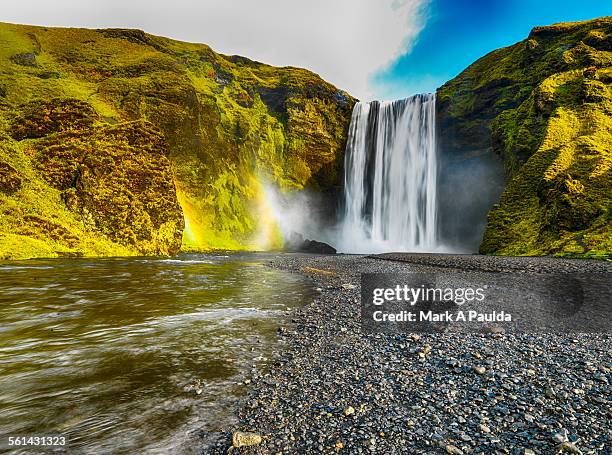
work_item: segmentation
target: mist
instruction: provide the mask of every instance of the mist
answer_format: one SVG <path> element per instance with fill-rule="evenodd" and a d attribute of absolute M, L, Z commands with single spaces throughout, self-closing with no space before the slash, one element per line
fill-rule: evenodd
<path fill-rule="evenodd" d="M 269 213 L 273 218 L 285 242 L 297 233 L 307 239 L 321 241 L 336 247 L 337 243 L 337 230 L 334 217 L 336 202 L 327 200 L 324 196 L 308 190 L 283 191 L 273 183 L 262 183 L 264 196 Z M 330 202 L 335 207 L 329 207 Z"/>
<path fill-rule="evenodd" d="M 449 251 L 461 253 L 477 253 L 486 227 L 487 215 L 493 204 L 497 203 L 505 185 L 505 180 L 503 164 L 500 158 L 489 149 L 466 156 L 456 157 L 441 155 L 438 177 L 438 233 L 440 242 L 444 244 Z"/>

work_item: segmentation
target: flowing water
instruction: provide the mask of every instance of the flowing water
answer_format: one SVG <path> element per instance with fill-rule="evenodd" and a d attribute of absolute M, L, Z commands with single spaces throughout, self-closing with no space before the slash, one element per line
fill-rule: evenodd
<path fill-rule="evenodd" d="M 437 169 L 435 134 L 435 94 L 424 94 L 397 101 L 357 103 L 353 111 L 345 157 L 345 210 L 339 245 L 341 251 L 356 253 L 395 251 L 434 251 L 437 247 L 436 213 L 437 209 L 436 191 Z"/>
<path fill-rule="evenodd" d="M 290 307 L 301 304 L 313 297 L 313 288 L 299 276 L 266 267 L 263 262 L 270 257 L 254 254 L 229 255 L 185 255 L 175 259 L 32 260 L 0 264 L 0 436 L 29 434 L 63 434 L 69 436 L 71 453 L 190 453 L 215 437 L 232 422 L 232 409 L 246 390 L 241 381 L 251 373 L 251 368 L 263 366 L 277 342 L 276 330 Z M 198 380 L 201 385 L 201 395 L 190 389 Z"/>

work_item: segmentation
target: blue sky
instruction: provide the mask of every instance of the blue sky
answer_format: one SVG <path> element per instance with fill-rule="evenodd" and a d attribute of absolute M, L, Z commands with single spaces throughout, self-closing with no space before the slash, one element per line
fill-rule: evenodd
<path fill-rule="evenodd" d="M 612 14 L 612 0 L 606 0 L 491 0 L 487 1 L 479 0 L 432 0 L 425 8 L 423 20 L 424 27 L 413 41 L 411 50 L 405 55 L 396 60 L 385 70 L 376 72 L 370 79 L 369 85 L 376 98 L 383 99 L 402 98 L 416 93 L 430 92 L 458 74 L 470 64 L 487 53 L 498 48 L 510 45 L 527 37 L 530 30 L 537 25 L 547 25 L 558 22 L 585 20 Z"/>

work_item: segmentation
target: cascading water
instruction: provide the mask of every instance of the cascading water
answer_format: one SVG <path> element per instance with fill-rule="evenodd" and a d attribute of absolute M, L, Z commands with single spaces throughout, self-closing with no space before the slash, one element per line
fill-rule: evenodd
<path fill-rule="evenodd" d="M 401 100 L 386 102 L 357 103 L 353 110 L 345 156 L 345 210 L 339 245 L 341 251 L 357 253 L 392 251 L 435 251 L 437 246 L 436 213 L 437 209 L 436 190 L 437 166 L 435 136 L 435 94 L 423 94 Z"/>

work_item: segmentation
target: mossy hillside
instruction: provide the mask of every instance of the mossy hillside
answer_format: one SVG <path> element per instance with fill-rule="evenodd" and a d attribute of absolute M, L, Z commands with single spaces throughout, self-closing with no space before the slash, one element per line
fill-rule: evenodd
<path fill-rule="evenodd" d="M 208 46 L 155 37 L 136 30 L 97 30 L 48 28 L 0 24 L 0 102 L 11 147 L 32 150 L 23 168 L 33 173 L 45 188 L 40 197 L 61 199 L 63 211 L 74 217 L 67 224 L 119 245 L 146 254 L 173 252 L 176 232 L 182 230 L 182 216 L 177 216 L 176 201 L 180 199 L 188 227 L 183 238 L 183 249 L 261 248 L 262 229 L 269 231 L 267 236 L 277 242 L 277 233 L 261 213 L 266 208 L 261 196 L 262 181 L 270 181 L 286 190 L 310 187 L 320 191 L 336 192 L 343 146 L 354 100 L 309 71 L 296 68 L 276 68 L 239 57 L 216 54 Z M 67 182 L 75 171 L 73 157 L 107 170 L 87 174 L 87 183 Z M 57 115 L 61 128 L 37 113 L 37 107 L 54 111 L 70 110 L 66 116 Z M 139 185 L 129 186 L 130 177 L 139 166 L 144 177 Z M 117 193 L 125 194 L 125 199 L 104 204 L 103 199 Z M 19 191 L 5 197 L 27 206 Z M 138 155 L 136 148 L 150 140 L 155 145 Z M 94 204 L 97 220 L 92 226 L 90 204 Z M 140 209 L 138 220 L 130 218 L 134 205 Z M 71 194 L 80 189 L 84 192 L 75 204 Z M 4 163 L 13 167 L 13 155 L 8 153 Z M 164 154 L 170 158 L 171 170 L 162 163 Z M 143 182 L 160 188 L 152 192 Z M 139 131 L 150 139 L 138 139 Z M 40 129 L 34 134 L 30 122 Z M 28 224 L 17 215 L 11 218 Z M 49 180 L 62 175 L 61 182 Z M 43 229 L 36 238 L 45 238 Z M 95 251 L 81 251 L 87 254 L 99 254 Z M 38 212 L 41 207 L 27 207 Z"/>
<path fill-rule="evenodd" d="M 612 189 L 610 172 L 612 139 L 612 18 L 602 18 L 597 20 L 535 28 L 526 40 L 483 57 L 438 91 L 439 115 L 442 146 L 450 153 L 490 147 L 503 158 L 507 173 L 508 183 L 499 203 L 490 212 L 481 250 L 486 253 L 517 255 L 560 255 L 605 256 L 611 252 L 612 228 L 609 217 Z"/>
<path fill-rule="evenodd" d="M 23 114 L 12 119 L 12 127 L 7 128 L 14 137 L 4 137 L 0 144 L 0 158 L 3 166 L 1 239 L 3 258 L 11 258 L 62 256 L 149 254 L 167 255 L 175 253 L 180 248 L 183 223 L 182 213 L 176 200 L 170 163 L 165 154 L 166 148 L 162 134 L 143 122 L 127 122 L 113 126 L 95 123 L 94 116 L 82 116 L 85 109 L 80 103 L 55 101 L 41 105 L 35 102 L 24 109 Z M 79 115 L 71 116 L 75 110 Z"/>
<path fill-rule="evenodd" d="M 51 188 L 36 171 L 22 144 L 3 136 L 0 140 L 0 159 L 2 163 L 0 191 L 0 259 L 22 259 L 34 257 L 49 257 L 83 255 L 129 255 L 138 253 L 135 249 L 120 245 L 94 231 L 87 229 L 75 214 L 70 212 L 64 203 L 61 191 Z"/>

